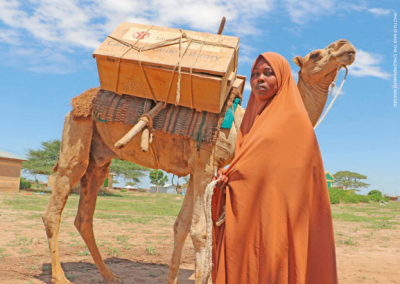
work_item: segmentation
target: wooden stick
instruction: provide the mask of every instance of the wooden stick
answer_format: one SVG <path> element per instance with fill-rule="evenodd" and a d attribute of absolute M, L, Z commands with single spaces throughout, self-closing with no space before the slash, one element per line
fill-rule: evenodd
<path fill-rule="evenodd" d="M 138 120 L 140 121 L 126 134 L 114 145 L 114 148 L 119 149 L 125 147 L 128 142 L 146 126 L 148 124 L 144 121 L 142 120 Z M 164 106 L 164 102 L 159 102 L 155 107 L 148 112 L 148 115 L 153 118 L 154 118 L 163 107 Z"/>
<path fill-rule="evenodd" d="M 225 24 L 226 20 L 226 19 L 224 16 L 221 21 L 218 33 L 218 35 L 221 35 L 224 29 Z"/>
<path fill-rule="evenodd" d="M 145 128 L 142 133 L 141 140 L 141 149 L 143 152 L 147 152 L 149 148 L 149 129 L 147 128 Z M 144 108 L 144 113 L 148 113 L 151 109 L 151 102 L 150 100 L 146 100 Z"/>
<path fill-rule="evenodd" d="M 141 140 L 141 146 L 140 146 L 142 151 L 145 152 L 147 152 L 149 149 L 149 129 L 147 128 L 145 128 L 142 133 Z"/>

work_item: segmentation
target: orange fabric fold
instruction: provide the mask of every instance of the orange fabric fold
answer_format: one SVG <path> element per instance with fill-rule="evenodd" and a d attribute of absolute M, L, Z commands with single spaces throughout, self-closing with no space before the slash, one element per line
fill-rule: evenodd
<path fill-rule="evenodd" d="M 235 158 L 225 173 L 230 178 L 225 194 L 216 188 L 212 202 L 212 216 L 214 225 L 226 206 L 226 221 L 221 227 L 213 226 L 213 265 L 212 276 L 214 284 L 279 284 L 283 283 L 330 284 L 338 284 L 332 216 L 324 168 L 318 143 L 311 123 L 292 75 L 289 62 L 278 54 L 269 52 L 261 55 L 268 62 L 275 74 L 278 84 L 278 93 L 266 102 L 256 102 L 252 92 L 245 113 L 236 144 Z"/>

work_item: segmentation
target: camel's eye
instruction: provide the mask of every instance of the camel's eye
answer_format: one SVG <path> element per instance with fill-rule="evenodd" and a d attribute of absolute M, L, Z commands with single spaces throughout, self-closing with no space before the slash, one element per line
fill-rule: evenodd
<path fill-rule="evenodd" d="M 317 53 L 313 53 L 315 54 L 311 54 L 310 58 L 314 60 L 318 58 L 319 54 Z"/>

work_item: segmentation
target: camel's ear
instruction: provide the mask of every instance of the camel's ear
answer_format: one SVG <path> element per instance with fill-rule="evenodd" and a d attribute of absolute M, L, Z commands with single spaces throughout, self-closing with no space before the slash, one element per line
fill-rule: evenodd
<path fill-rule="evenodd" d="M 301 56 L 297 56 L 292 59 L 294 63 L 300 67 L 301 69 L 303 65 L 303 58 Z"/>

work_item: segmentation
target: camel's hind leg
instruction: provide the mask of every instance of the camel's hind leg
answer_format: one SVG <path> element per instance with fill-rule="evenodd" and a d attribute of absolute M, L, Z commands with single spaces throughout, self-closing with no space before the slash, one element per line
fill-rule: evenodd
<path fill-rule="evenodd" d="M 104 262 L 101 256 L 95 241 L 93 229 L 93 217 L 99 188 L 103 184 L 105 179 L 108 175 L 111 158 L 106 154 L 106 159 L 104 156 L 100 158 L 96 156 L 93 152 L 107 153 L 107 149 L 103 148 L 103 151 L 99 151 L 94 138 L 94 140 L 91 151 L 89 166 L 85 174 L 81 180 L 81 191 L 78 212 L 75 221 L 75 225 L 81 235 L 87 246 L 100 273 L 104 279 L 104 283 L 122 283 L 122 280 L 111 272 Z"/>
<path fill-rule="evenodd" d="M 61 215 L 72 187 L 82 177 L 86 170 L 89 160 L 89 155 L 93 129 L 93 121 L 89 119 L 74 121 L 70 114 L 67 114 L 64 125 L 60 153 L 58 161 L 57 171 L 53 185 L 53 191 L 46 209 L 42 217 L 44 223 L 49 244 L 52 264 L 52 282 L 61 284 L 66 283 L 70 283 L 66 278 L 62 269 L 60 262 L 57 242 Z"/>
<path fill-rule="evenodd" d="M 181 209 L 177 218 L 174 225 L 174 246 L 169 270 L 168 281 L 169 284 L 178 284 L 179 269 L 182 252 L 184 246 L 185 240 L 190 230 L 191 221 L 193 212 L 193 202 L 194 204 L 193 196 L 194 188 L 193 177 L 191 176 L 189 181 L 189 185 L 182 205 Z"/>

